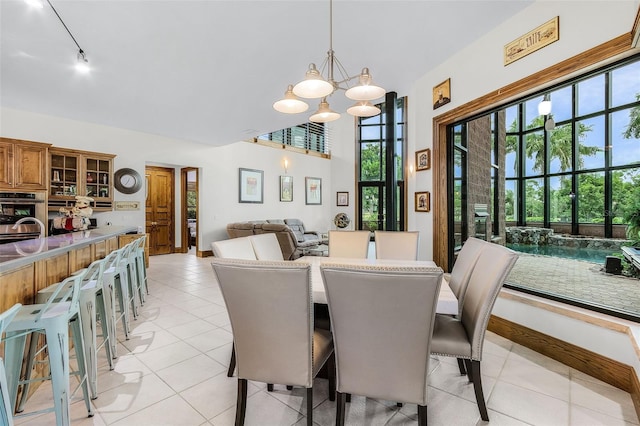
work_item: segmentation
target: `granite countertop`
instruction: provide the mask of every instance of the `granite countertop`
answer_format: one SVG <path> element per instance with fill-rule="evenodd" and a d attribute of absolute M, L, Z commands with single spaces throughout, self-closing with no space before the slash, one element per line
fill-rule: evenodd
<path fill-rule="evenodd" d="M 51 236 L 41 239 L 33 239 L 12 243 L 0 244 L 0 273 L 21 267 L 36 261 L 56 256 L 81 247 L 108 239 L 118 235 L 124 234 L 137 231 L 137 227 L 131 226 L 108 226 L 89 230 Z"/>

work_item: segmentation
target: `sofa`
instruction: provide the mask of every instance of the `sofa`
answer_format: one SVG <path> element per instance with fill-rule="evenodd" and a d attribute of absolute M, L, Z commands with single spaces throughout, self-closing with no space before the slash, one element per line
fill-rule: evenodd
<path fill-rule="evenodd" d="M 318 232 L 312 231 L 307 231 L 302 221 L 298 219 L 271 219 L 267 220 L 253 221 L 231 223 L 227 225 L 227 233 L 230 238 L 235 238 L 264 233 L 275 233 L 281 248 L 284 260 L 293 260 L 305 255 L 309 250 L 317 248 L 318 245 L 327 243 L 326 239 L 321 238 Z"/>

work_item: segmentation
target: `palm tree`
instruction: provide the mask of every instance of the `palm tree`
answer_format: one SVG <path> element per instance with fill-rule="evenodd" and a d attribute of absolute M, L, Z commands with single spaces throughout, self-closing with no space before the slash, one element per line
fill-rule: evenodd
<path fill-rule="evenodd" d="M 549 162 L 554 159 L 558 159 L 560 163 L 561 172 L 571 169 L 572 163 L 572 154 L 573 134 L 571 125 L 567 124 L 555 128 L 550 134 L 550 141 Z M 525 153 L 528 158 L 534 158 L 534 163 L 533 169 L 540 172 L 544 172 L 544 134 L 540 132 L 526 134 Z M 586 134 L 592 130 L 592 126 L 578 123 L 578 169 L 584 165 L 583 157 L 593 155 L 603 149 L 593 146 L 587 146 L 583 144 Z M 506 153 L 517 152 L 517 143 L 518 139 L 515 137 L 507 137 L 506 144 Z M 537 128 L 542 128 L 544 124 L 544 116 L 538 116 L 527 126 L 527 130 Z M 513 133 L 517 131 L 517 120 L 514 120 L 510 127 L 509 132 Z"/>
<path fill-rule="evenodd" d="M 630 120 L 628 125 L 624 133 L 623 132 L 623 137 L 627 139 L 635 138 L 636 139 L 640 138 L 640 106 L 635 106 L 637 107 L 632 108 L 629 116 Z M 640 93 L 636 95 L 636 100 L 640 102 Z"/>

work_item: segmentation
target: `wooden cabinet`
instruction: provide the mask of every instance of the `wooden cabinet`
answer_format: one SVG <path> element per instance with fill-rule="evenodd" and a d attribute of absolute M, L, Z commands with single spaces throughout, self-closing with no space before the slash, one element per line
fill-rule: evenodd
<path fill-rule="evenodd" d="M 48 151 L 50 144 L 5 138 L 0 138 L 0 189 L 21 190 L 47 190 Z"/>
<path fill-rule="evenodd" d="M 94 198 L 93 211 L 101 211 L 112 210 L 113 194 L 113 161 L 114 155 L 84 151 L 55 148 L 49 149 L 50 157 L 50 167 L 49 176 L 50 180 L 49 197 L 49 210 L 58 210 L 62 207 L 68 208 L 73 206 L 76 195 L 84 195 Z"/>

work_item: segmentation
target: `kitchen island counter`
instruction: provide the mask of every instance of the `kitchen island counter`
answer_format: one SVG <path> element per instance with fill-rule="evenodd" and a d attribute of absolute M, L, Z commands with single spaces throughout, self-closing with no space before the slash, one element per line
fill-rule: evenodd
<path fill-rule="evenodd" d="M 116 237 L 119 235 L 137 231 L 137 227 L 117 226 L 109 226 L 88 230 L 56 235 L 40 239 L 34 239 L 0 245 L 0 274 L 40 260 L 56 256 Z"/>
<path fill-rule="evenodd" d="M 74 272 L 86 267 L 95 260 L 102 258 L 119 247 L 117 236 L 136 231 L 138 227 L 130 226 L 108 226 L 89 230 L 51 236 L 46 238 L 28 240 L 0 245 L 0 312 L 10 308 L 14 303 L 31 304 L 35 303 L 35 296 L 39 290 L 66 278 Z"/>

